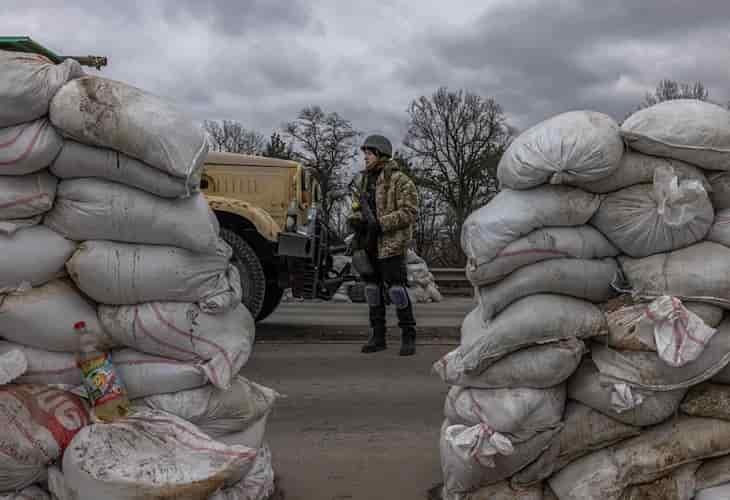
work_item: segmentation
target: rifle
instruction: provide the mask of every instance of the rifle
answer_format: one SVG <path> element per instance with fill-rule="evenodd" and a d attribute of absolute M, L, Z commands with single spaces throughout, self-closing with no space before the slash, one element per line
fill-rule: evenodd
<path fill-rule="evenodd" d="M 353 252 L 353 267 L 362 275 L 372 274 L 374 271 L 372 264 L 372 259 L 376 258 L 377 252 L 378 235 L 376 230 L 377 224 L 377 220 L 371 209 L 369 204 L 366 190 L 361 188 L 357 188 L 353 179 L 349 186 L 353 194 L 353 198 L 357 201 L 360 213 L 366 224 L 365 231 L 361 228 L 357 230 L 356 239 L 359 243 L 360 249 Z M 361 187 L 363 183 L 359 183 Z"/>

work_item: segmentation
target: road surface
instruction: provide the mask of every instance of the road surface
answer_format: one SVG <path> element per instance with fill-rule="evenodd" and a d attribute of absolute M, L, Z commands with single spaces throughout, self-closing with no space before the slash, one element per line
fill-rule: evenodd
<path fill-rule="evenodd" d="M 439 430 L 443 420 L 443 403 L 448 387 L 435 375 L 430 372 L 432 363 L 454 347 L 449 345 L 419 345 L 416 357 L 402 358 L 397 355 L 397 344 L 380 353 L 365 356 L 359 352 L 360 343 L 288 343 L 268 342 L 256 345 L 253 356 L 242 372 L 244 376 L 275 389 L 288 397 L 279 401 L 269 420 L 266 438 L 272 450 L 274 466 L 283 495 L 278 497 L 287 500 L 425 500 L 429 489 L 441 480 L 438 444 Z"/>
<path fill-rule="evenodd" d="M 257 338 L 261 340 L 272 340 L 281 339 L 283 332 L 285 338 L 291 340 L 298 339 L 335 341 L 340 340 L 358 340 L 367 336 L 368 322 L 367 304 L 356 303 L 305 302 L 284 303 L 268 318 L 257 326 Z M 447 298 L 444 302 L 416 304 L 414 309 L 419 332 L 423 338 L 459 338 L 459 328 L 466 314 L 476 306 L 473 298 Z M 393 307 L 388 307 L 389 334 L 398 337 L 397 321 Z"/>
<path fill-rule="evenodd" d="M 298 303 L 285 304 L 257 328 L 257 340 L 252 357 L 242 372 L 244 376 L 275 389 L 287 397 L 278 402 L 268 424 L 267 440 L 271 447 L 279 486 L 285 500 L 425 500 L 429 489 L 441 480 L 438 440 L 443 417 L 443 402 L 448 388 L 431 370 L 432 364 L 458 343 L 458 328 L 465 315 L 473 306 L 473 299 L 448 299 L 439 304 L 417 304 L 416 311 L 419 327 L 416 357 L 398 357 L 399 340 L 397 328 L 391 330 L 389 350 L 371 355 L 360 354 L 360 347 L 367 334 L 367 308 L 364 304 Z M 396 327 L 395 314 L 390 310 L 389 325 Z"/>

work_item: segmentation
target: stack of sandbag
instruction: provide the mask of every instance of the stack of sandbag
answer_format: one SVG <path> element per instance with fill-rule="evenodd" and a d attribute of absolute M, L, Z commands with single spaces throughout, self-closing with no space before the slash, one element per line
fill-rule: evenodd
<path fill-rule="evenodd" d="M 0 212 L 4 257 L 0 275 L 0 376 L 0 455 L 0 494 L 52 489 L 47 469 L 55 465 L 57 486 L 70 473 L 71 498 L 131 498 L 129 492 L 110 493 L 130 477 L 163 477 L 150 486 L 150 496 L 166 490 L 182 496 L 195 490 L 195 498 L 264 499 L 273 489 L 271 458 L 264 436 L 267 417 L 278 394 L 238 375 L 251 354 L 255 332 L 254 319 L 241 303 L 241 285 L 237 268 L 230 262 L 232 250 L 220 237 L 218 222 L 197 186 L 208 147 L 200 127 L 165 101 L 123 83 L 73 72 L 74 62 L 56 66 L 33 55 L 0 55 L 0 122 L 14 103 L 44 120 L 41 128 L 30 122 L 0 141 L 0 164 L 10 166 L 0 172 Z M 81 387 L 81 374 L 74 361 L 79 342 L 72 325 L 83 320 L 102 348 L 108 350 L 133 403 L 134 413 L 116 424 L 95 424 Z M 156 438 L 116 454 L 106 453 L 111 443 L 132 443 L 147 436 Z M 21 152 L 2 150 L 23 139 L 26 130 L 37 130 Z M 34 148 L 45 143 L 45 133 L 58 142 L 56 150 L 37 155 Z M 46 107 L 27 104 L 43 97 Z M 169 462 L 186 462 L 171 471 Z M 115 478 L 107 474 L 112 468 L 121 474 Z M 64 498 L 60 485 L 54 496 Z M 56 84 L 64 67 L 65 80 Z M 200 452 L 184 457 L 192 447 Z M 151 462 L 149 471 L 138 467 Z M 29 85 L 27 94 L 17 89 Z M 84 460 L 99 466 L 90 469 Z"/>
<path fill-rule="evenodd" d="M 406 256 L 406 266 L 407 272 L 408 290 L 412 302 L 419 303 L 441 302 L 443 298 L 439 290 L 433 275 L 429 270 L 427 263 L 417 254 L 413 250 L 409 249 Z"/>
<path fill-rule="evenodd" d="M 723 384 L 730 382 L 730 320 L 723 311 L 730 308 L 730 241 L 725 235 L 730 203 L 723 195 L 730 165 L 730 112 L 700 101 L 680 100 L 663 103 L 636 113 L 620 126 L 604 114 L 587 111 L 567 112 L 540 123 L 514 139 L 497 168 L 503 191 L 465 222 L 461 245 L 468 258 L 466 273 L 477 292 L 478 305 L 463 322 L 460 346 L 433 366 L 452 388 L 449 397 L 471 409 L 469 420 L 448 397 L 441 443 L 445 500 L 509 499 L 680 499 L 728 497 L 730 477 L 720 470 L 730 456 L 730 393 Z M 550 422 L 560 424 L 554 435 L 528 450 L 517 431 L 548 432 L 532 423 L 552 406 L 541 401 L 536 412 L 529 411 L 530 391 L 550 389 L 563 386 L 563 411 Z M 508 426 L 498 413 L 510 415 Z"/>

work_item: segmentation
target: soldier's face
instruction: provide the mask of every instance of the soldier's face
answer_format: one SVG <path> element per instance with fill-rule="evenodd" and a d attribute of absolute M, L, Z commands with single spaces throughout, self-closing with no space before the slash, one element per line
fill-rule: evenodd
<path fill-rule="evenodd" d="M 377 160 L 377 156 L 370 150 L 365 150 L 363 151 L 366 167 L 369 167 L 373 165 Z"/>

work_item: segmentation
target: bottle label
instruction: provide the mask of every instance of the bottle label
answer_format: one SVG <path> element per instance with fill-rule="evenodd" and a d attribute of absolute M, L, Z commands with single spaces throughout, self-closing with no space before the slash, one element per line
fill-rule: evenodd
<path fill-rule="evenodd" d="M 82 373 L 83 381 L 86 390 L 93 407 L 100 406 L 110 401 L 120 398 L 124 396 L 123 387 L 119 378 L 116 373 L 108 355 L 101 355 L 97 357 L 85 360 L 79 363 L 79 367 Z"/>

